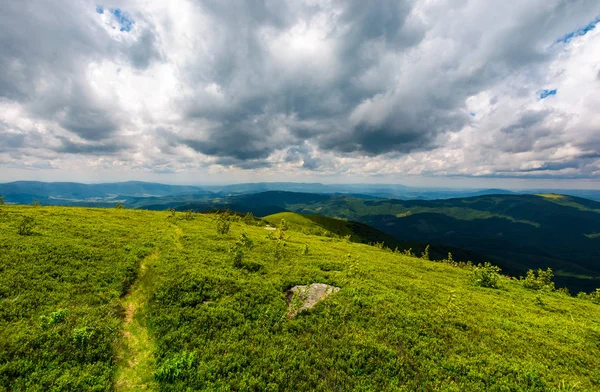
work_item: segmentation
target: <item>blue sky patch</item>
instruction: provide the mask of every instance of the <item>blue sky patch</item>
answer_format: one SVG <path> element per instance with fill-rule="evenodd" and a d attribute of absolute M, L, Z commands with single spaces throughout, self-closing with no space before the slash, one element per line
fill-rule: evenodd
<path fill-rule="evenodd" d="M 475 117 L 476 115 L 476 113 L 472 112 L 470 112 L 470 116 Z"/>
<path fill-rule="evenodd" d="M 133 24 L 135 23 L 128 13 L 124 12 L 118 8 L 111 8 L 109 13 L 113 14 L 120 26 L 120 31 L 123 32 L 127 32 L 131 31 Z"/>
<path fill-rule="evenodd" d="M 537 92 L 540 100 L 544 99 L 550 96 L 558 94 L 557 93 L 557 89 L 547 90 L 549 89 L 544 89 Z"/>
<path fill-rule="evenodd" d="M 556 41 L 556 43 L 569 43 L 572 39 L 576 37 L 583 36 L 595 28 L 598 23 L 600 23 L 600 17 L 597 17 L 596 19 L 587 25 L 567 34 Z"/>
<path fill-rule="evenodd" d="M 104 12 L 104 7 L 100 5 L 97 5 L 96 8 L 96 12 L 99 14 L 103 14 Z"/>

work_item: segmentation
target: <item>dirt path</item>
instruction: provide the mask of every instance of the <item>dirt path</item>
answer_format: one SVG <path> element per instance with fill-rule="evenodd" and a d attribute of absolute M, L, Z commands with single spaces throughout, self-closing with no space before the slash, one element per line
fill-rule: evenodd
<path fill-rule="evenodd" d="M 182 229 L 178 226 L 174 224 L 175 229 L 174 234 L 174 242 L 176 249 L 180 251 L 181 249 L 182 251 L 183 247 L 180 240 L 183 234 L 183 233 Z"/>
<path fill-rule="evenodd" d="M 120 391 L 143 390 L 156 390 L 157 386 L 152 378 L 155 368 L 153 353 L 154 349 L 153 343 L 150 339 L 141 312 L 147 300 L 147 294 L 144 289 L 145 280 L 148 279 L 148 267 L 155 263 L 160 254 L 156 251 L 141 262 L 138 278 L 127 295 L 120 301 L 126 313 L 122 331 L 123 338 L 121 343 L 117 348 L 117 370 L 115 380 L 115 390 Z"/>

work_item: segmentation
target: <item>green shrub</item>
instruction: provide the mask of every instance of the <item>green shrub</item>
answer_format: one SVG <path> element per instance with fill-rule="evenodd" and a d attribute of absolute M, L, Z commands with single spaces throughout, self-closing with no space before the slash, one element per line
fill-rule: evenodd
<path fill-rule="evenodd" d="M 194 352 L 182 352 L 174 355 L 164 361 L 154 375 L 155 379 L 160 382 L 167 382 L 172 383 L 178 379 L 181 378 L 184 373 L 193 369 L 196 363 L 196 357 Z"/>
<path fill-rule="evenodd" d="M 190 210 L 187 210 L 185 213 L 184 219 L 189 221 L 193 219 L 193 212 L 190 208 Z"/>
<path fill-rule="evenodd" d="M 422 252 L 421 257 L 422 259 L 426 260 L 430 260 L 430 255 L 429 253 L 430 245 L 427 245 L 424 251 Z"/>
<path fill-rule="evenodd" d="M 412 248 L 408 248 L 410 249 L 406 249 L 402 251 L 402 254 L 405 256 L 411 257 L 415 257 L 415 254 L 412 252 Z"/>
<path fill-rule="evenodd" d="M 275 245 L 275 248 L 273 254 L 275 261 L 279 261 L 283 259 L 285 255 L 285 251 L 286 243 L 282 240 L 278 240 Z"/>
<path fill-rule="evenodd" d="M 533 270 L 529 269 L 525 278 L 521 277 L 523 287 L 534 290 L 538 290 L 553 291 L 555 288 L 554 283 L 552 280 L 554 275 L 551 268 L 547 268 L 547 270 L 538 269 L 537 274 Z"/>
<path fill-rule="evenodd" d="M 40 203 L 39 203 L 37 198 L 34 198 L 32 205 L 35 207 L 39 207 L 40 205 Z"/>
<path fill-rule="evenodd" d="M 489 288 L 497 288 L 501 269 L 498 267 L 487 262 L 483 265 L 479 264 L 473 269 L 471 277 L 471 282 L 476 286 L 484 287 Z"/>
<path fill-rule="evenodd" d="M 347 277 L 357 277 L 364 276 L 364 273 L 361 267 L 360 262 L 360 256 L 354 256 L 350 254 L 347 254 L 347 260 L 350 265 L 347 271 Z"/>
<path fill-rule="evenodd" d="M 94 330 L 85 326 L 84 327 L 78 328 L 73 331 L 73 339 L 77 345 L 82 346 L 87 346 L 90 341 L 94 335 Z"/>
<path fill-rule="evenodd" d="M 228 214 L 220 214 L 217 218 L 216 229 L 218 234 L 224 235 L 229 233 L 231 224 L 231 220 L 229 218 Z"/>
<path fill-rule="evenodd" d="M 600 288 L 598 288 L 593 292 L 589 293 L 582 292 L 578 293 L 577 298 L 589 300 L 596 304 L 600 304 Z"/>
<path fill-rule="evenodd" d="M 591 298 L 592 302 L 597 303 L 595 304 L 600 304 L 600 288 L 597 288 L 595 292 L 590 293 Z"/>
<path fill-rule="evenodd" d="M 238 246 L 233 246 L 230 250 L 232 260 L 234 268 L 242 268 L 244 265 L 244 253 L 242 249 Z"/>
<path fill-rule="evenodd" d="M 304 246 L 302 250 L 302 255 L 308 255 L 310 251 L 309 246 L 308 244 L 304 244 Z"/>
<path fill-rule="evenodd" d="M 167 210 L 167 211 L 169 214 L 168 218 L 174 218 L 176 214 L 176 210 L 174 208 L 170 207 Z"/>
<path fill-rule="evenodd" d="M 251 212 L 249 212 L 244 216 L 243 220 L 246 225 L 255 225 L 256 221 L 256 220 L 254 216 Z"/>
<path fill-rule="evenodd" d="M 443 263 L 448 264 L 453 266 L 457 266 L 457 264 L 454 260 L 452 255 L 451 252 L 448 252 L 448 255 L 446 259 L 442 260 Z"/>
<path fill-rule="evenodd" d="M 5 205 L 5 197 L 6 196 L 2 195 L 0 197 L 0 205 Z"/>
<path fill-rule="evenodd" d="M 29 216 L 24 216 L 20 223 L 19 223 L 17 232 L 19 235 L 28 236 L 33 234 L 34 220 L 34 218 Z"/>
<path fill-rule="evenodd" d="M 117 204 L 116 202 L 115 208 L 118 209 L 124 209 L 124 205 L 122 203 L 118 202 Z"/>
<path fill-rule="evenodd" d="M 40 316 L 40 327 L 45 328 L 51 327 L 64 321 L 65 321 L 68 314 L 68 309 L 60 309 L 51 313 L 50 316 Z"/>
<path fill-rule="evenodd" d="M 556 290 L 556 291 L 561 294 L 568 296 L 571 296 L 570 290 L 566 287 L 562 287 Z"/>
<path fill-rule="evenodd" d="M 254 245 L 254 242 L 248 236 L 246 232 L 243 232 L 240 236 L 236 243 L 236 245 L 243 248 L 252 249 Z"/>
<path fill-rule="evenodd" d="M 281 219 L 280 223 L 278 227 L 281 231 L 285 231 L 288 230 L 288 227 L 285 219 Z"/>

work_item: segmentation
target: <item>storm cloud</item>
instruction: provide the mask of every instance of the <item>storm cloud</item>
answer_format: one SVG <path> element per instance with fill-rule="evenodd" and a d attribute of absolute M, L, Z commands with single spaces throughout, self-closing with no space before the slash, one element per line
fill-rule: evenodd
<path fill-rule="evenodd" d="M 163 173 L 200 172 L 230 173 L 251 170 L 285 178 L 290 175 L 417 176 L 544 176 L 560 178 L 596 178 L 600 172 L 600 100 L 590 85 L 600 78 L 598 71 L 600 3 L 594 0 L 507 0 L 501 4 L 472 0 L 384 0 L 373 4 L 358 0 L 296 0 L 287 2 L 210 0 L 80 2 L 33 0 L 5 4 L 0 19 L 0 161 L 19 167 L 19 153 L 23 156 L 22 168 L 33 167 L 43 161 L 56 161 L 55 169 L 112 167 L 134 171 Z"/>

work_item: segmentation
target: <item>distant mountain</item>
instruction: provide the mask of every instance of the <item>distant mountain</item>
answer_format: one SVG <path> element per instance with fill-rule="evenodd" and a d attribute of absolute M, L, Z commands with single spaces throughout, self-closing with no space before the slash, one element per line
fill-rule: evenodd
<path fill-rule="evenodd" d="M 398 184 L 337 184 L 274 182 L 248 183 L 224 185 L 186 186 L 133 181 L 127 182 L 95 184 L 86 184 L 67 182 L 58 182 L 50 183 L 30 181 L 19 181 L 0 185 L 0 195 L 5 194 L 8 202 L 17 203 L 31 203 L 35 197 L 44 204 L 71 205 L 94 205 L 98 206 L 111 205 L 117 200 L 133 208 L 139 208 L 151 205 L 178 206 L 196 200 L 205 201 L 209 195 L 214 198 L 275 191 L 324 194 L 329 195 L 344 195 L 363 198 L 412 200 L 431 200 L 468 197 L 497 194 L 524 194 L 559 193 L 596 200 L 600 200 L 600 190 L 529 190 L 513 191 L 502 189 L 464 189 L 442 188 L 424 188 L 410 187 Z M 169 197 L 162 200 L 150 200 L 150 198 Z"/>
<path fill-rule="evenodd" d="M 75 205 L 79 204 L 112 203 L 122 201 L 126 198 L 144 198 L 188 194 L 204 195 L 213 193 L 199 187 L 191 186 L 183 186 L 131 181 L 118 183 L 86 184 L 67 182 L 52 182 L 19 181 L 0 184 L 0 195 L 5 195 L 7 202 L 18 203 L 31 203 L 35 197 L 44 204 Z"/>
<path fill-rule="evenodd" d="M 469 197 L 475 196 L 492 195 L 514 194 L 515 194 L 515 192 L 507 190 L 501 189 L 484 189 L 486 190 L 476 191 L 478 192 L 473 192 Z"/>

